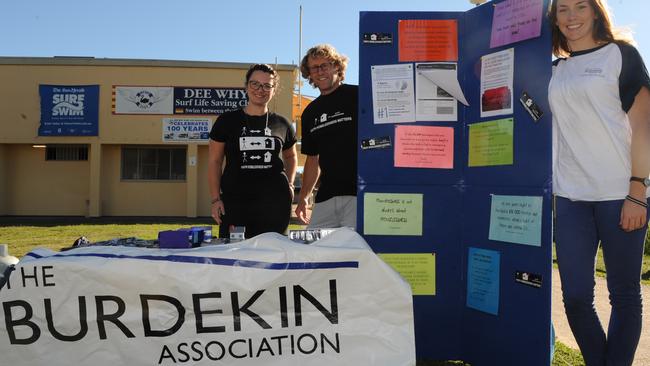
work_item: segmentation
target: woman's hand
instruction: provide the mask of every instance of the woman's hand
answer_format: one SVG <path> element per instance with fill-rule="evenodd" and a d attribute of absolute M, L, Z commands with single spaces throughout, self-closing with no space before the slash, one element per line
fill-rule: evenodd
<path fill-rule="evenodd" d="M 221 216 L 226 214 L 225 213 L 225 208 L 223 202 L 224 201 L 219 200 L 213 203 L 212 202 L 211 210 L 211 214 L 216 223 L 220 225 L 222 222 Z"/>
<path fill-rule="evenodd" d="M 631 201 L 626 199 L 623 204 L 621 212 L 621 217 L 619 225 L 623 230 L 627 232 L 635 230 L 644 228 L 646 226 L 646 222 L 647 208 L 640 205 Z M 646 201 L 644 197 L 643 202 Z"/>

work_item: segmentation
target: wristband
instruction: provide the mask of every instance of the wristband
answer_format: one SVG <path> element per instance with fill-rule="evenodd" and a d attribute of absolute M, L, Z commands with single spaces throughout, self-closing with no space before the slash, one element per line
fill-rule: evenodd
<path fill-rule="evenodd" d="M 624 198 L 627 200 L 643 207 L 647 208 L 648 206 L 647 202 L 642 201 L 635 198 L 629 195 L 628 195 Z"/>
<path fill-rule="evenodd" d="M 218 197 L 219 198 L 215 198 L 211 200 L 211 204 L 216 204 L 214 203 L 218 202 L 222 200 Z"/>

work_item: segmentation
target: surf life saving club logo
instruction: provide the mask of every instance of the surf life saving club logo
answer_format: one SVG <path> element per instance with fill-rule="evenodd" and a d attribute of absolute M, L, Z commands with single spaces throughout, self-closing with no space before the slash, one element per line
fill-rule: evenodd
<path fill-rule="evenodd" d="M 132 103 L 142 110 L 146 110 L 150 108 L 159 102 L 167 98 L 171 94 L 172 90 L 170 89 L 165 89 L 161 91 L 147 90 L 141 90 L 135 93 L 131 93 L 125 90 L 119 89 L 118 88 L 118 92 L 123 98 Z"/>
<path fill-rule="evenodd" d="M 61 90 L 56 88 L 52 90 L 55 92 L 52 96 L 52 117 L 66 117 L 75 116 L 83 118 L 84 115 L 85 89 L 74 88 L 70 90 Z M 56 93 L 58 92 L 65 92 L 63 93 Z"/>

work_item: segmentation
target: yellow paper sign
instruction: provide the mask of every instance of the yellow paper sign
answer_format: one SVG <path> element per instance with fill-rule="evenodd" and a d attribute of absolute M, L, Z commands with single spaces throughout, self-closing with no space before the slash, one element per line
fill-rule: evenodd
<path fill-rule="evenodd" d="M 410 285 L 412 289 L 413 295 L 435 295 L 436 290 L 435 279 L 435 253 L 378 253 L 379 257 L 383 260 L 399 273 Z"/>

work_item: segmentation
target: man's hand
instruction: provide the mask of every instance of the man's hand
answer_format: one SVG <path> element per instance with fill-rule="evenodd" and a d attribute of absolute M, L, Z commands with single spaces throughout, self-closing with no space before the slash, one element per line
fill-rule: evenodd
<path fill-rule="evenodd" d="M 299 199 L 295 211 L 297 218 L 304 224 L 309 224 L 310 220 L 310 216 L 307 213 L 307 207 L 308 205 L 307 198 L 302 198 L 304 199 Z"/>

